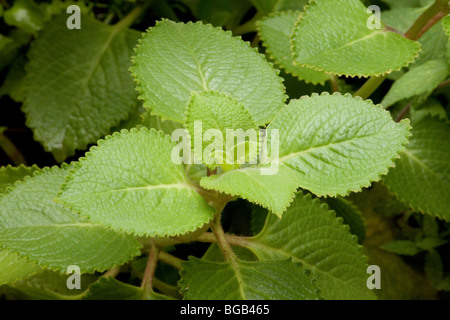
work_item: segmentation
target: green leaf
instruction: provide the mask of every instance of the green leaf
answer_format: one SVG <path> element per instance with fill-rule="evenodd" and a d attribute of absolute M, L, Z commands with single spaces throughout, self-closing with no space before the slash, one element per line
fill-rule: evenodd
<path fill-rule="evenodd" d="M 183 268 L 179 285 L 185 299 L 190 300 L 315 300 L 320 299 L 320 295 L 314 284 L 314 280 L 310 273 L 303 269 L 300 264 L 294 263 L 289 260 L 248 262 L 237 260 L 235 264 L 229 263 L 222 263 L 205 261 L 191 256 L 188 262 L 183 262 Z"/>
<path fill-rule="evenodd" d="M 121 265 L 135 256 L 140 254 L 140 244 L 132 237 L 123 233 L 114 232 L 102 226 L 93 224 L 80 218 L 75 214 L 53 201 L 60 189 L 69 169 L 67 165 L 62 168 L 45 169 L 17 184 L 14 189 L 0 197 L 0 243 L 1 247 L 30 261 L 53 270 L 66 271 L 67 267 L 73 265 L 78 265 L 83 273 L 91 273 L 95 271 L 103 271 L 116 265 Z"/>
<path fill-rule="evenodd" d="M 310 97 L 303 97 L 298 100 L 291 100 L 288 106 L 283 109 L 269 126 L 267 130 L 270 135 L 274 129 L 279 130 L 279 163 L 288 167 L 299 176 L 299 185 L 320 196 L 325 195 L 334 196 L 347 194 L 351 191 L 358 191 L 363 187 L 369 186 L 371 182 L 379 180 L 381 175 L 387 174 L 388 168 L 393 166 L 393 160 L 406 142 L 409 134 L 409 121 L 405 120 L 399 123 L 393 121 L 390 114 L 380 106 L 374 106 L 370 100 L 364 100 L 346 95 L 324 93 L 320 95 L 314 94 Z"/>
<path fill-rule="evenodd" d="M 136 235 L 159 236 L 171 236 L 184 234 L 199 228 L 209 221 L 215 213 L 214 209 L 208 205 L 205 199 L 197 193 L 197 187 L 189 183 L 183 165 L 174 163 L 171 157 L 171 153 L 176 144 L 170 141 L 170 137 L 153 129 L 149 130 L 144 128 L 140 130 L 133 129 L 129 132 L 125 130 L 107 137 L 98 143 L 76 166 L 76 170 L 69 175 L 67 183 L 63 187 L 59 198 L 62 202 L 88 217 L 94 222 L 109 226 L 116 230 L 122 230 Z"/>
<path fill-rule="evenodd" d="M 199 23 L 176 23 L 168 20 L 164 20 L 159 22 L 144 35 L 136 49 L 132 71 L 136 79 L 140 93 L 140 98 L 144 100 L 144 105 L 164 120 L 168 119 L 183 123 L 185 108 L 192 92 L 205 91 L 219 91 L 230 95 L 245 105 L 252 114 L 257 124 L 262 125 L 268 123 L 282 107 L 286 98 L 281 79 L 266 60 L 246 43 L 221 29 Z"/>
<path fill-rule="evenodd" d="M 273 12 L 293 10 L 303 10 L 303 7 L 308 4 L 308 0 L 250 0 L 257 10 L 263 14 L 266 15 Z"/>
<path fill-rule="evenodd" d="M 406 7 L 402 6 L 401 7 L 395 8 L 387 11 L 383 11 L 381 15 L 382 22 L 392 28 L 403 34 L 406 33 L 416 20 L 427 8 L 410 7 Z"/>
<path fill-rule="evenodd" d="M 325 81 L 330 79 L 330 76 L 322 72 L 317 71 L 313 69 L 294 65 L 290 42 L 295 24 L 301 12 L 299 11 L 291 11 L 287 12 L 281 12 L 270 16 L 257 22 L 258 32 L 263 44 L 267 52 L 277 65 L 281 66 L 287 73 L 291 74 L 308 83 L 318 84 L 319 83 L 323 85 Z"/>
<path fill-rule="evenodd" d="M 361 213 L 355 205 L 351 202 L 341 197 L 335 198 L 329 198 L 323 199 L 331 209 L 334 210 L 337 216 L 343 218 L 343 223 L 348 225 L 350 228 L 350 232 L 358 237 L 359 243 L 362 244 L 365 239 L 365 230 L 364 223 L 361 217 Z"/>
<path fill-rule="evenodd" d="M 367 8 L 358 0 L 312 0 L 298 21 L 292 39 L 292 43 L 294 54 L 294 63 L 339 75 L 366 77 L 371 76 L 379 76 L 402 68 L 413 62 L 420 49 L 420 44 L 403 37 L 399 34 L 381 29 L 368 29 L 367 24 L 371 14 L 366 12 Z"/>
<path fill-rule="evenodd" d="M 42 29 L 44 25 L 44 13 L 40 7 L 32 0 L 16 0 L 11 8 L 10 8 L 4 12 L 4 20 L 6 24 L 17 27 L 29 33 L 34 34 L 38 31 Z"/>
<path fill-rule="evenodd" d="M 341 220 L 336 218 L 335 214 L 317 199 L 312 199 L 310 195 L 305 195 L 298 193 L 292 204 L 280 219 L 273 215 L 268 215 L 266 223 L 261 233 L 254 237 L 249 239 L 249 248 L 262 260 L 269 260 L 291 258 L 295 261 L 300 262 L 314 273 L 317 279 L 317 286 L 321 291 L 322 296 L 326 299 L 373 299 L 374 295 L 367 288 L 366 259 L 363 255 L 355 236 L 351 235 L 347 227 L 342 225 Z"/>
<path fill-rule="evenodd" d="M 101 277 L 98 281 L 90 285 L 88 290 L 84 296 L 83 295 L 83 300 L 144 300 L 144 293 L 142 289 L 138 287 L 127 284 L 119 281 L 111 277 Z M 150 295 L 149 300 L 170 300 L 170 298 L 160 294 L 153 292 Z"/>
<path fill-rule="evenodd" d="M 24 93 L 25 89 L 24 84 L 24 79 L 26 75 L 25 66 L 27 61 L 24 55 L 19 55 L 13 62 L 10 67 L 3 83 L 0 89 L 0 97 L 7 94 L 16 102 L 23 102 L 25 98 Z"/>
<path fill-rule="evenodd" d="M 277 173 L 273 175 L 262 175 L 263 167 L 251 167 L 234 170 L 229 171 L 220 175 L 215 175 L 207 177 L 203 177 L 200 181 L 200 185 L 204 188 L 218 191 L 232 195 L 241 197 L 268 209 L 280 217 L 287 208 L 294 197 L 294 193 L 298 187 L 300 178 L 297 173 L 286 167 L 280 166 Z"/>
<path fill-rule="evenodd" d="M 28 262 L 24 259 L 13 253 L 11 253 L 6 250 L 0 250 L 0 286 L 19 280 L 25 279 L 31 275 L 36 273 L 42 270 L 36 265 Z"/>
<path fill-rule="evenodd" d="M 171 135 L 176 129 L 180 129 L 184 128 L 182 124 L 173 121 L 167 120 L 163 120 L 158 116 L 153 115 L 148 111 L 147 111 L 143 113 L 142 118 L 141 125 L 149 129 L 153 128 L 159 131 L 159 130 L 165 133 L 166 134 Z"/>
<path fill-rule="evenodd" d="M 35 165 L 28 167 L 21 165 L 18 167 L 13 167 L 9 165 L 4 167 L 0 167 L 0 194 L 5 192 L 7 188 L 13 186 L 15 182 L 33 174 L 36 170 L 40 169 Z"/>
<path fill-rule="evenodd" d="M 99 138 L 109 133 L 109 129 L 128 117 L 129 113 L 135 110 L 137 103 L 133 80 L 128 70 L 132 49 L 139 36 L 139 32 L 125 28 L 121 23 L 111 26 L 106 25 L 88 16 L 81 15 L 82 28 L 78 30 L 69 30 L 66 26 L 67 13 L 53 18 L 34 42 L 28 55 L 30 61 L 27 67 L 26 88 L 26 99 L 23 109 L 27 118 L 27 125 L 33 129 L 35 139 L 42 143 L 47 151 L 52 152 L 58 161 L 63 161 L 66 157 L 74 154 L 76 149 L 84 149 Z"/>
<path fill-rule="evenodd" d="M 446 35 L 450 37 L 450 15 L 447 15 L 444 19 L 443 17 L 442 24 L 443 28 L 446 34 Z"/>
<path fill-rule="evenodd" d="M 226 166 L 239 166 L 239 162 L 246 163 L 256 158 L 259 130 L 251 114 L 246 107 L 230 96 L 215 92 L 202 92 L 193 94 L 187 109 L 186 124 L 186 128 L 190 134 L 191 138 L 194 142 L 193 149 L 196 159 L 213 168 L 220 164 Z M 238 134 L 237 130 L 242 131 L 243 136 L 248 131 L 254 134 L 254 137 L 248 136 L 249 142 L 243 137 L 244 141 L 239 142 L 239 137 L 236 145 L 234 135 L 229 135 L 228 129 L 233 133 Z M 217 136 L 210 137 L 204 134 L 212 129 L 219 130 L 223 141 L 218 140 Z M 196 131 L 201 134 L 202 145 L 201 148 L 196 145 Z M 253 143 L 253 152 L 249 153 L 246 146 Z M 243 154 L 239 154 L 239 143 L 245 148 Z M 218 145 L 212 149 L 207 147 L 212 144 L 213 137 L 215 137 L 213 143 Z M 208 154 L 208 150 L 213 151 Z"/>
<path fill-rule="evenodd" d="M 423 94 L 429 95 L 440 83 L 446 79 L 449 71 L 447 64 L 445 60 L 431 60 L 409 71 L 393 84 L 391 88 L 381 103 L 383 106 L 388 107 L 401 100 Z"/>
<path fill-rule="evenodd" d="M 387 243 L 380 246 L 383 250 L 393 253 L 401 255 L 413 256 L 420 252 L 421 250 L 417 247 L 415 243 L 409 240 L 399 240 Z"/>
<path fill-rule="evenodd" d="M 444 244 L 448 243 L 448 241 L 444 239 L 436 237 L 426 237 L 415 243 L 417 247 L 421 248 L 420 249 L 426 250 L 428 251 L 440 246 L 444 245 Z"/>
<path fill-rule="evenodd" d="M 388 175 L 384 178 L 384 183 L 389 187 L 390 191 L 394 194 L 401 200 L 415 210 L 433 215 L 445 220 L 450 221 L 450 208 L 448 205 L 448 196 L 450 192 L 450 152 L 450 125 L 448 121 L 443 121 L 436 118 L 427 117 L 414 125 L 412 132 L 412 137 L 409 144 L 405 150 L 401 152 L 401 157 L 396 163 L 396 167 L 390 171 Z"/>
<path fill-rule="evenodd" d="M 415 7 L 422 7 L 431 5 L 434 1 L 435 0 L 381 0 L 386 3 L 392 8 Z"/>

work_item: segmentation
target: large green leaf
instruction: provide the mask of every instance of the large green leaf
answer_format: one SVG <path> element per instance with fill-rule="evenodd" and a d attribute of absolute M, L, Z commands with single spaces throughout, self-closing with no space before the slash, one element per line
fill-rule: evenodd
<path fill-rule="evenodd" d="M 433 215 L 445 220 L 450 221 L 450 209 L 449 205 L 450 183 L 450 125 L 448 121 L 430 117 L 426 117 L 414 125 L 412 132 L 413 135 L 407 148 L 401 152 L 401 157 L 396 163 L 396 167 L 384 178 L 384 182 L 397 197 L 415 210 Z"/>
<path fill-rule="evenodd" d="M 184 111 L 192 92 L 205 91 L 219 91 L 230 95 L 245 105 L 252 114 L 258 125 L 268 124 L 282 106 L 286 98 L 281 79 L 266 60 L 246 43 L 221 29 L 199 23 L 176 23 L 168 20 L 164 20 L 159 22 L 144 35 L 136 49 L 132 71 L 138 83 L 138 89 L 146 107 L 163 118 L 180 122 L 184 122 Z"/>
<path fill-rule="evenodd" d="M 294 53 L 294 62 L 302 66 L 306 66 L 334 74 L 350 76 L 378 76 L 398 70 L 412 62 L 420 50 L 420 44 L 403 37 L 399 34 L 382 29 L 370 29 L 367 25 L 370 14 L 366 12 L 367 8 L 358 0 L 313 0 L 299 19 L 293 35 L 292 42 Z"/>
<path fill-rule="evenodd" d="M 290 169 L 284 166 L 280 166 L 277 173 L 272 175 L 262 175 L 263 167 L 250 167 L 229 171 L 220 175 L 216 175 L 204 177 L 200 180 L 200 184 L 203 188 L 210 189 L 241 197 L 266 208 L 281 217 L 282 213 L 286 210 L 293 198 L 301 177 Z"/>
<path fill-rule="evenodd" d="M 14 189 L 0 197 L 0 244 L 2 248 L 26 258 L 30 261 L 53 270 L 66 271 L 67 267 L 73 265 L 78 265 L 83 273 L 91 273 L 95 271 L 103 271 L 116 265 L 121 265 L 140 253 L 140 245 L 133 237 L 123 233 L 115 232 L 103 226 L 96 225 L 80 218 L 74 213 L 64 208 L 53 201 L 60 189 L 68 172 L 68 166 L 64 166 L 62 169 L 55 167 L 51 169 L 45 169 L 27 178 L 22 182 L 16 184 Z"/>
<path fill-rule="evenodd" d="M 366 259 L 363 255 L 355 236 L 351 235 L 347 227 L 343 226 L 341 220 L 336 218 L 335 214 L 317 199 L 312 199 L 310 195 L 305 195 L 298 193 L 294 201 L 281 219 L 269 214 L 262 232 L 249 240 L 249 247 L 261 260 L 269 260 L 291 258 L 295 261 L 302 262 L 305 268 L 312 270 L 317 279 L 317 286 L 321 291 L 322 296 L 326 299 L 371 299 L 375 297 L 367 288 Z"/>
<path fill-rule="evenodd" d="M 380 106 L 373 105 L 371 101 L 344 95 L 315 94 L 310 97 L 303 97 L 298 100 L 291 100 L 290 104 L 280 112 L 268 128 L 268 135 L 275 129 L 279 129 L 279 163 L 292 169 L 299 177 L 299 185 L 318 195 L 327 195 L 334 196 L 347 194 L 351 191 L 358 191 L 363 187 L 369 186 L 371 182 L 379 180 L 381 175 L 387 174 L 388 168 L 393 166 L 393 160 L 406 142 L 409 134 L 409 121 L 405 120 L 399 123 L 394 122 L 389 113 Z"/>
<path fill-rule="evenodd" d="M 109 133 L 109 129 L 128 117 L 129 113 L 136 109 L 137 103 L 133 80 L 128 70 L 132 50 L 139 36 L 138 32 L 126 28 L 120 23 L 114 26 L 109 26 L 82 14 L 82 28 L 78 30 L 69 30 L 66 26 L 67 13 L 56 17 L 48 23 L 38 38 L 34 41 L 29 53 L 29 64 L 27 68 L 25 103 L 23 109 L 27 117 L 27 125 L 33 129 L 35 138 L 43 144 L 46 150 L 52 152 L 57 160 L 61 161 L 74 153 L 76 149 L 84 149 L 89 144 Z"/>
<path fill-rule="evenodd" d="M 257 23 L 259 34 L 267 51 L 275 62 L 289 73 L 297 77 L 301 80 L 315 84 L 319 83 L 322 84 L 331 77 L 323 72 L 322 72 L 309 68 L 294 65 L 291 49 L 291 36 L 293 32 L 295 24 L 301 12 L 299 11 L 290 11 L 288 12 L 281 12 L 270 16 L 262 20 Z"/>
<path fill-rule="evenodd" d="M 447 78 L 449 71 L 446 61 L 442 59 L 440 60 L 431 60 L 415 68 L 408 72 L 399 79 L 395 81 L 388 93 L 386 95 L 381 103 L 384 107 L 388 107 L 403 99 L 410 98 L 414 96 L 424 94 L 428 95 L 443 81 Z"/>
<path fill-rule="evenodd" d="M 179 284 L 185 299 L 192 300 L 311 300 L 320 299 L 320 294 L 315 286 L 313 277 L 297 263 L 287 260 L 250 262 L 237 260 L 235 264 L 212 262 L 190 257 L 189 262 L 184 262 Z"/>
<path fill-rule="evenodd" d="M 99 146 L 91 148 L 90 152 L 76 166 L 76 170 L 70 174 L 59 199 L 91 220 L 111 227 L 116 230 L 121 230 L 138 235 L 158 236 L 179 235 L 198 229 L 212 218 L 215 212 L 213 208 L 209 206 L 204 198 L 197 193 L 197 187 L 189 183 L 183 164 L 175 164 L 170 156 L 175 145 L 168 136 L 157 130 L 144 128 L 140 130 L 133 129 L 129 132 L 125 130 L 114 134 L 99 142 Z"/>

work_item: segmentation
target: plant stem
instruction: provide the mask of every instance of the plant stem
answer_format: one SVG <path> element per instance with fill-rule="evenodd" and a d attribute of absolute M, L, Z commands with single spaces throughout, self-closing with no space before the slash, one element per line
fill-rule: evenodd
<path fill-rule="evenodd" d="M 22 154 L 17 148 L 11 141 L 8 137 L 3 134 L 3 132 L 7 129 L 4 127 L 0 127 L 0 147 L 6 154 L 16 166 L 18 166 L 22 164 L 26 165 L 26 161 Z"/>
<path fill-rule="evenodd" d="M 366 99 L 372 95 L 375 91 L 383 82 L 386 78 L 386 76 L 381 76 L 379 77 L 372 77 L 367 81 L 365 83 L 359 90 L 355 92 L 354 96 L 358 96 L 364 99 Z"/>
<path fill-rule="evenodd" d="M 450 13 L 450 3 L 446 0 L 436 0 L 434 4 L 432 5 L 418 18 L 404 35 L 405 38 L 416 41 L 443 17 Z M 386 77 L 385 75 L 381 77 L 371 77 L 353 96 L 359 96 L 366 99 L 372 95 L 378 87 L 382 84 Z"/>
<path fill-rule="evenodd" d="M 411 40 L 417 40 L 427 31 L 443 17 L 450 13 L 450 3 L 446 0 L 436 0 L 434 4 L 429 7 L 414 23 L 405 34 L 404 36 Z"/>
<path fill-rule="evenodd" d="M 331 88 L 333 93 L 338 92 L 339 92 L 338 77 L 334 75 L 332 76 L 331 76 L 329 80 L 330 82 Z"/>
<path fill-rule="evenodd" d="M 152 290 L 154 274 L 156 269 L 157 263 L 158 262 L 159 250 L 156 246 L 152 245 L 149 255 L 146 268 L 144 274 L 141 286 L 144 292 L 144 297 L 150 296 L 149 295 Z"/>
<path fill-rule="evenodd" d="M 115 23 L 115 27 L 122 29 L 123 28 L 127 28 L 131 26 L 147 8 L 151 3 L 153 1 L 148 1 L 144 4 L 136 7 L 132 10 L 121 20 L 116 24 Z"/>
<path fill-rule="evenodd" d="M 100 277 L 102 277 L 106 278 L 107 277 L 111 277 L 115 278 L 120 272 L 120 267 L 118 266 L 116 266 L 112 268 L 106 272 Z"/>
<path fill-rule="evenodd" d="M 230 245 L 238 246 L 243 247 L 248 247 L 250 246 L 250 242 L 249 242 L 247 237 L 237 236 L 233 235 L 225 234 L 225 238 Z M 213 233 L 206 232 L 199 236 L 196 240 L 196 241 L 203 242 L 214 243 L 218 243 L 217 239 Z"/>
<path fill-rule="evenodd" d="M 262 18 L 263 16 L 262 14 L 258 13 L 252 18 L 252 19 L 237 27 L 232 30 L 232 33 L 235 35 L 240 35 L 253 32 L 257 32 L 256 22 Z"/>
<path fill-rule="evenodd" d="M 411 103 L 408 103 L 400 112 L 397 116 L 395 120 L 396 122 L 400 122 L 409 111 L 410 111 L 411 107 Z"/>
<path fill-rule="evenodd" d="M 153 282 L 154 287 L 162 293 L 168 296 L 172 297 L 176 299 L 180 299 L 182 298 L 179 292 L 178 293 L 179 289 L 177 286 L 173 286 L 166 283 L 154 277 Z"/>
<path fill-rule="evenodd" d="M 433 91 L 437 91 L 449 85 L 450 85 L 450 79 L 448 79 L 446 80 L 437 86 L 435 90 Z"/>
<path fill-rule="evenodd" d="M 179 270 L 183 269 L 182 268 L 182 264 L 183 260 L 168 253 L 164 251 L 160 251 L 159 256 L 159 260 Z"/>

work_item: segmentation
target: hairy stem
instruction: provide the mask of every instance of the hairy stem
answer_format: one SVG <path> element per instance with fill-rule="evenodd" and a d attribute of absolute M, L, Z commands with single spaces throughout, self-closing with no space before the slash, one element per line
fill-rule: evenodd
<path fill-rule="evenodd" d="M 417 40 L 424 34 L 441 19 L 445 16 L 450 13 L 450 3 L 446 0 L 436 0 L 434 4 L 431 6 L 418 18 L 404 35 L 405 38 L 412 40 Z M 353 96 L 359 96 L 365 99 L 371 96 L 376 89 L 382 84 L 386 77 L 382 76 L 383 77 L 371 77 Z"/>
<path fill-rule="evenodd" d="M 168 253 L 164 251 L 160 251 L 159 256 L 159 260 L 177 269 L 177 270 L 181 270 L 182 268 L 182 264 L 183 260 Z"/>
<path fill-rule="evenodd" d="M 243 247 L 248 247 L 250 246 L 250 242 L 249 242 L 247 237 L 224 234 L 226 241 L 231 245 Z M 217 239 L 213 233 L 206 232 L 200 236 L 195 241 L 212 243 L 217 243 Z"/>
<path fill-rule="evenodd" d="M 160 249 L 153 245 L 152 246 L 149 255 L 141 286 L 144 292 L 144 297 L 148 297 L 152 290 L 153 284 L 153 280 L 158 260 L 159 253 Z"/>
<path fill-rule="evenodd" d="M 111 277 L 115 278 L 120 272 L 120 266 L 116 266 L 112 268 L 106 272 L 100 277 L 102 277 L 106 278 L 107 277 Z"/>

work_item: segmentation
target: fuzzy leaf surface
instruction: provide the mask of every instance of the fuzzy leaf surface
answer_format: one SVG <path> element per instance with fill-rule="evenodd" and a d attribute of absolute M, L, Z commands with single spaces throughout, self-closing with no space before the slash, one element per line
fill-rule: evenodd
<path fill-rule="evenodd" d="M 372 299 L 376 296 L 366 287 L 367 276 L 366 271 L 366 260 L 356 239 L 335 215 L 335 214 L 317 199 L 312 199 L 310 195 L 305 195 L 298 193 L 292 204 L 284 214 L 282 220 L 273 215 L 268 215 L 264 228 L 258 235 L 250 239 L 249 248 L 262 260 L 270 260 L 290 258 L 294 261 L 301 262 L 305 268 L 311 270 L 317 279 L 317 286 L 321 291 L 321 295 L 326 299 Z"/>
<path fill-rule="evenodd" d="M 299 19 L 296 26 L 292 39 L 295 63 L 338 75 L 355 76 L 378 76 L 398 70 L 412 62 L 420 50 L 420 44 L 405 38 L 399 34 L 381 29 L 368 29 L 368 20 L 371 14 L 366 12 L 367 8 L 358 0 L 313 0 Z"/>
<path fill-rule="evenodd" d="M 281 12 L 267 17 L 257 22 L 259 35 L 266 50 L 274 61 L 278 65 L 285 69 L 287 73 L 289 73 L 297 77 L 301 80 L 315 84 L 322 84 L 331 77 L 323 72 L 317 71 L 311 68 L 303 67 L 294 64 L 291 49 L 291 36 L 294 30 L 295 24 L 301 12 L 299 11 L 291 11 L 287 12 Z"/>
<path fill-rule="evenodd" d="M 68 206 L 73 208 L 92 221 L 109 226 L 116 230 L 120 230 L 137 235 L 158 236 L 166 236 L 179 235 L 198 229 L 213 217 L 214 211 L 196 191 L 196 187 L 188 182 L 183 164 L 176 164 L 172 161 L 171 153 L 175 145 L 168 136 L 153 129 L 149 130 L 144 128 L 140 130 L 133 129 L 129 131 L 124 130 L 99 142 L 98 147 L 93 147 L 86 157 L 80 161 L 75 172 L 71 173 L 59 199 Z"/>
<path fill-rule="evenodd" d="M 237 260 L 235 267 L 230 263 L 211 262 L 191 257 L 188 262 L 184 262 L 179 284 L 185 299 L 190 300 L 301 300 L 315 300 L 320 299 L 320 295 L 314 284 L 313 277 L 298 264 L 288 260 L 251 262 Z"/>
<path fill-rule="evenodd" d="M 286 98 L 281 80 L 277 73 L 266 60 L 246 43 L 221 29 L 200 23 L 176 23 L 168 20 L 164 20 L 159 22 L 144 35 L 136 49 L 132 71 L 138 84 L 140 98 L 144 100 L 144 106 L 163 118 L 183 123 L 185 108 L 192 92 L 207 91 L 216 91 L 228 94 L 244 104 L 252 114 L 257 124 L 262 125 L 268 123 L 282 106 Z"/>
<path fill-rule="evenodd" d="M 39 172 L 19 183 L 11 190 L 0 197 L 0 244 L 2 248 L 25 258 L 29 261 L 53 270 L 65 271 L 69 265 L 78 265 L 83 273 L 91 273 L 95 271 L 103 271 L 116 265 L 121 265 L 135 256 L 140 254 L 140 244 L 131 236 L 119 232 L 115 232 L 103 226 L 93 224 L 87 221 L 53 201 L 56 197 L 64 181 L 68 171 L 67 165 L 62 169 L 55 167 Z"/>
<path fill-rule="evenodd" d="M 381 175 L 387 174 L 388 168 L 393 166 L 393 160 L 406 142 L 409 134 L 409 121 L 405 120 L 399 123 L 393 121 L 390 114 L 381 107 L 373 105 L 371 101 L 338 94 L 331 95 L 327 94 L 320 95 L 315 94 L 310 97 L 303 97 L 298 100 L 291 100 L 288 106 L 283 109 L 269 126 L 267 130 L 269 134 L 275 129 L 279 130 L 279 163 L 288 167 L 298 174 L 300 186 L 320 196 L 325 195 L 334 196 L 347 194 L 351 191 L 357 191 L 364 187 L 369 186 L 371 182 L 379 180 Z"/>
<path fill-rule="evenodd" d="M 47 151 L 52 152 L 57 160 L 61 162 L 67 157 L 103 136 L 109 133 L 109 129 L 123 120 L 136 108 L 137 103 L 133 80 L 128 70 L 133 48 L 139 36 L 139 32 L 125 28 L 121 25 L 109 26 L 85 15 L 81 16 L 83 27 L 79 30 L 70 30 L 65 27 L 67 17 L 65 13 L 54 18 L 45 28 L 33 44 L 28 56 L 30 61 L 27 67 L 25 102 L 23 109 L 27 118 L 27 125 L 33 129 L 35 139 L 41 142 Z"/>
<path fill-rule="evenodd" d="M 405 150 L 401 152 L 401 157 L 397 160 L 396 165 L 383 180 L 392 193 L 415 210 L 433 215 L 445 220 L 450 221 L 450 207 L 448 206 L 450 190 L 450 125 L 448 121 L 430 117 L 426 117 L 415 124 L 412 131 L 412 137 L 409 144 Z"/>

